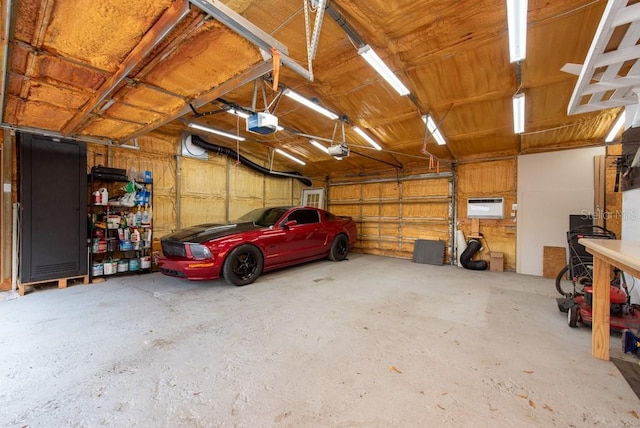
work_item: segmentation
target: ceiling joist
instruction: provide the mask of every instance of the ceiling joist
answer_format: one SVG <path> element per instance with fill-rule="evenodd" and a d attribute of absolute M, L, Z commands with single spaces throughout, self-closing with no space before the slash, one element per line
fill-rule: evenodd
<path fill-rule="evenodd" d="M 107 79 L 96 93 L 85 105 L 80 112 L 73 117 L 62 129 L 62 134 L 68 136 L 72 134 L 98 105 L 116 88 L 121 81 L 127 77 L 128 73 L 136 67 L 141 59 L 145 58 L 189 12 L 189 4 L 188 0 L 178 0 L 169 8 L 165 12 L 161 17 L 143 37 L 119 67 L 117 72 L 112 75 Z"/>

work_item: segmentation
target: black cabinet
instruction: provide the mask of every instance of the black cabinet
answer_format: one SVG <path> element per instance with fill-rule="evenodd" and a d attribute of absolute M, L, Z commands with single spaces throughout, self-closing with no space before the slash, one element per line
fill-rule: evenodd
<path fill-rule="evenodd" d="M 153 212 L 152 207 L 153 185 L 150 171 L 141 174 L 129 173 L 122 169 L 99 167 L 93 167 L 88 179 L 88 195 L 89 201 L 88 219 L 90 262 L 90 278 L 127 274 L 151 272 L 152 236 L 152 226 Z"/>
<path fill-rule="evenodd" d="M 19 265 L 19 276 L 22 284 L 87 275 L 87 237 L 86 218 L 87 212 L 86 189 L 86 147 L 84 143 L 56 138 L 20 133 L 17 137 L 19 148 L 19 173 L 20 179 L 19 200 L 21 208 L 21 215 Z"/>

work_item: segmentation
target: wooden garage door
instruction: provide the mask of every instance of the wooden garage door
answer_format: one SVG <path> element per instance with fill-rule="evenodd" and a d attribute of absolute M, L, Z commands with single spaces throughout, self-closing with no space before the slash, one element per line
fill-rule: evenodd
<path fill-rule="evenodd" d="M 372 180 L 359 182 L 338 182 L 329 184 L 328 210 L 335 214 L 352 216 L 358 224 L 359 235 L 356 250 L 364 253 L 409 258 L 413 256 L 414 244 L 417 239 L 437 240 L 444 241 L 447 255 L 445 262 L 448 263 L 451 252 L 453 214 L 452 181 L 450 172 L 438 174 L 425 174 L 402 178 Z"/>

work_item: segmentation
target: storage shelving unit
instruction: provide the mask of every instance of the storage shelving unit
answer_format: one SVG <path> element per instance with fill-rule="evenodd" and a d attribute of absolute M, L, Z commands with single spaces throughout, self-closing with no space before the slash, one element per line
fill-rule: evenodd
<path fill-rule="evenodd" d="M 133 182 L 137 184 L 136 198 L 123 199 L 127 192 L 125 188 L 130 182 L 125 170 L 98 166 L 92 168 L 88 178 L 88 195 L 90 202 L 88 216 L 89 274 L 90 283 L 96 278 L 119 275 L 145 273 L 151 272 L 152 238 L 152 209 L 153 183 L 149 172 L 143 177 L 136 178 Z"/>

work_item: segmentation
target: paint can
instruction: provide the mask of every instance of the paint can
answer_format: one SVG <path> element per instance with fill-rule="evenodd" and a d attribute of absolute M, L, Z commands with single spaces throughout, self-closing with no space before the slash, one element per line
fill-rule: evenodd
<path fill-rule="evenodd" d="M 121 259 L 123 260 L 119 260 L 117 264 L 117 272 L 127 272 L 129 269 L 129 261 L 126 259 Z"/>
<path fill-rule="evenodd" d="M 92 268 L 92 275 L 95 276 L 101 276 L 104 274 L 103 263 L 93 263 Z"/>
<path fill-rule="evenodd" d="M 110 261 L 106 261 L 105 260 L 103 269 L 104 271 L 104 275 L 112 275 L 116 273 L 117 271 L 117 262 L 116 262 L 109 260 Z"/>
<path fill-rule="evenodd" d="M 149 269 L 151 266 L 151 257 L 149 256 L 144 256 L 140 258 L 140 268 L 143 269 Z"/>
<path fill-rule="evenodd" d="M 129 259 L 129 271 L 136 271 L 140 270 L 140 266 L 141 266 L 139 258 L 133 258 Z"/>

